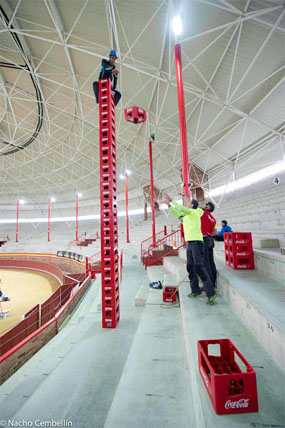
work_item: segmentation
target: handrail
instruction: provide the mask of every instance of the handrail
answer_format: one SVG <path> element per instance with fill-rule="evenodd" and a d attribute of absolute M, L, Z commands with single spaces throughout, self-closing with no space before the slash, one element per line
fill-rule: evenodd
<path fill-rule="evenodd" d="M 148 250 L 148 246 L 147 242 L 152 242 L 153 237 L 148 237 L 150 238 L 147 238 L 141 242 L 141 258 Z M 155 238 L 157 242 L 157 238 L 160 238 L 160 236 L 165 236 L 165 229 L 163 229 L 163 230 L 157 233 L 156 232 Z"/>
<path fill-rule="evenodd" d="M 180 248 L 184 246 L 185 244 L 184 236 L 182 234 L 182 229 L 177 229 L 179 230 L 174 231 L 168 235 L 158 241 L 154 244 L 150 245 L 147 252 L 147 256 L 144 261 L 145 267 L 153 265 L 155 263 L 160 262 L 163 258 L 172 254 L 176 252 Z"/>

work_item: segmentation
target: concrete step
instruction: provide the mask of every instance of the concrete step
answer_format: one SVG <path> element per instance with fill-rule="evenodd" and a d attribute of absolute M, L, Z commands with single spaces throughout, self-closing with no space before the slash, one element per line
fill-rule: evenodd
<path fill-rule="evenodd" d="M 181 427 L 195 427 L 193 403 L 190 393 L 187 369 L 178 306 L 172 307 L 170 310 L 162 305 L 161 291 L 150 290 L 146 305 L 143 311 L 139 326 L 135 337 L 113 401 L 112 405 L 105 424 L 105 428 L 148 427 L 162 427 L 166 428 Z M 154 266 L 148 269 L 151 279 L 157 277 L 158 271 Z M 158 276 L 163 276 L 162 268 Z M 150 270 L 154 270 L 153 275 Z"/>
<path fill-rule="evenodd" d="M 279 281 L 285 285 L 285 256 L 280 253 L 280 248 L 268 248 L 266 249 L 254 249 L 254 260 L 255 270 L 259 272 L 263 275 L 273 280 Z M 225 260 L 224 242 L 216 242 L 214 252 L 216 257 L 223 261 Z"/>
<path fill-rule="evenodd" d="M 179 296 L 182 325 L 189 377 L 189 381 L 193 403 L 193 414 L 194 422 L 193 427 L 203 427 L 208 428 L 219 427 L 226 428 L 247 427 L 253 423 L 257 426 L 267 426 L 271 424 L 283 426 L 284 420 L 284 411 L 283 388 L 285 377 L 284 371 L 256 338 L 251 330 L 233 310 L 232 306 L 219 294 L 214 306 L 207 306 L 204 294 L 194 299 L 190 299 L 186 296 L 189 292 L 189 280 L 179 285 Z M 197 340 L 208 339 L 219 339 L 222 338 L 230 338 L 244 356 L 255 369 L 257 374 L 259 406 L 260 413 L 228 415 L 219 416 L 215 413 L 200 374 L 198 362 Z M 173 258 L 167 262 L 167 268 L 171 262 L 177 270 L 177 277 L 185 276 L 185 264 L 182 259 L 175 262 Z M 166 266 L 156 268 L 155 276 L 165 274 Z"/>

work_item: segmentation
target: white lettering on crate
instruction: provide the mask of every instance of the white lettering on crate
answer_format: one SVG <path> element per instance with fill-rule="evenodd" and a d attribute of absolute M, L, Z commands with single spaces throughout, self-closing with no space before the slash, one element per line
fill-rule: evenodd
<path fill-rule="evenodd" d="M 249 399 L 241 399 L 237 401 L 233 401 L 229 400 L 225 403 L 225 409 L 238 408 L 248 408 L 249 404 Z"/>

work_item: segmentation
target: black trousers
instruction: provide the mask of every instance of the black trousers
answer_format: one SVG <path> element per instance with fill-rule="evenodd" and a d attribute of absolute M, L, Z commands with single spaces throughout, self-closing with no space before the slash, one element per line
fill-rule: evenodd
<path fill-rule="evenodd" d="M 217 241 L 224 241 L 224 237 L 223 236 L 215 235 L 214 235 L 213 239 Z"/>
<path fill-rule="evenodd" d="M 205 236 L 203 237 L 205 250 L 204 253 L 204 265 L 209 275 L 213 285 L 214 285 L 215 288 L 216 281 L 216 277 L 217 273 L 215 264 L 214 259 L 214 246 L 215 246 L 213 238 L 209 236 Z"/>
<path fill-rule="evenodd" d="M 187 268 L 188 276 L 190 281 L 190 285 L 192 293 L 199 293 L 200 291 L 198 279 L 198 275 L 200 277 L 203 283 L 203 287 L 207 296 L 210 297 L 214 295 L 215 291 L 212 282 L 208 273 L 204 265 L 204 241 L 188 241 L 187 252 Z"/>
<path fill-rule="evenodd" d="M 98 105 L 99 101 L 99 96 L 98 94 L 99 90 L 99 86 L 97 81 L 96 81 L 94 82 L 93 83 L 93 89 L 97 103 Z M 115 102 L 115 106 L 117 105 L 121 97 L 121 93 L 118 91 L 116 90 L 112 92 L 114 92 Z"/>

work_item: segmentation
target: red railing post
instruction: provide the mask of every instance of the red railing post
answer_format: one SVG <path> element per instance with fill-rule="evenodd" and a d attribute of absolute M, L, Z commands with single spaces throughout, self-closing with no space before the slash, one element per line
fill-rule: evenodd
<path fill-rule="evenodd" d="M 18 241 L 18 229 L 19 213 L 19 199 L 17 202 L 17 210 L 16 225 L 16 244 Z"/>
<path fill-rule="evenodd" d="M 164 225 L 164 236 L 168 235 L 167 234 L 167 227 L 168 226 Z"/>
<path fill-rule="evenodd" d="M 187 141 L 187 132 L 185 111 L 184 94 L 182 74 L 182 69 L 181 48 L 180 44 L 176 43 L 174 48 L 175 50 L 176 74 L 177 84 L 178 104 L 179 114 L 180 134 L 181 142 L 182 173 L 183 179 L 183 185 L 184 195 L 191 199 L 189 176 L 188 148 Z"/>
<path fill-rule="evenodd" d="M 154 197 L 154 193 L 153 174 L 153 170 L 152 151 L 152 139 L 150 139 L 149 142 L 149 150 L 150 170 L 150 180 L 151 200 L 151 205 L 152 225 L 152 241 L 155 246 L 156 237 L 155 234 L 155 214 Z"/>

